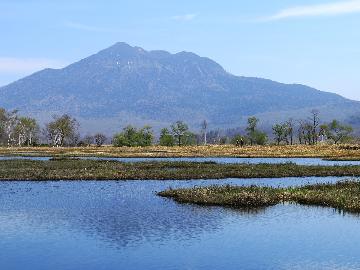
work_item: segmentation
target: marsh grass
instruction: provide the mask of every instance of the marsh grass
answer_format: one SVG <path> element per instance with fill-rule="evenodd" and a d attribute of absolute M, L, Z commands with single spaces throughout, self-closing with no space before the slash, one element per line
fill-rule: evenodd
<path fill-rule="evenodd" d="M 156 146 L 144 147 L 114 147 L 110 146 L 96 147 L 22 147 L 0 148 L 0 155 L 13 156 L 11 155 L 22 156 L 63 156 L 82 157 L 86 156 L 103 157 L 310 157 L 333 158 L 360 158 L 360 147 L 349 145 L 318 145 L 312 146 L 306 145 L 264 146 L 256 146 L 236 147 L 232 145 L 209 145 L 205 146 L 195 146 L 173 147 Z"/>
<path fill-rule="evenodd" d="M 219 164 L 212 162 L 138 162 L 133 163 L 99 160 L 86 160 L 67 158 L 56 159 L 56 158 L 49 161 L 21 160 L 4 160 L 0 161 L 0 180 L 149 180 L 167 180 L 210 179 L 239 178 L 269 178 L 292 177 L 319 176 L 317 177 L 336 176 L 360 176 L 360 166 L 311 166 L 297 165 L 293 163 L 277 164 Z"/>
<path fill-rule="evenodd" d="M 239 208 L 256 208 L 270 206 L 285 202 L 296 203 L 303 205 L 308 205 L 330 207 L 349 212 L 356 213 L 360 213 L 360 182 L 354 181 L 347 181 L 334 184 L 320 184 L 289 188 L 276 188 L 252 186 L 248 187 L 218 186 L 204 187 L 185 189 L 171 189 L 157 193 L 159 196 L 171 198 L 180 203 L 192 203 L 200 205 L 211 205 L 232 207 Z"/>

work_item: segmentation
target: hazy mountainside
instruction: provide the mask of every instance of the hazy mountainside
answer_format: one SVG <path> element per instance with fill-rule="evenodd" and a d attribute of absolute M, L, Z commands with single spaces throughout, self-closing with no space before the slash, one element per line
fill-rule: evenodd
<path fill-rule="evenodd" d="M 98 129 L 111 132 L 131 123 L 139 125 L 146 124 L 162 126 L 178 120 L 184 120 L 194 127 L 198 127 L 202 119 L 207 119 L 212 128 L 220 128 L 233 127 L 242 124 L 248 115 L 259 115 L 267 122 L 290 117 L 304 118 L 312 108 L 319 108 L 324 119 L 336 118 L 343 120 L 353 119 L 360 114 L 360 102 L 348 100 L 338 95 L 321 91 L 302 85 L 289 85 L 258 78 L 239 77 L 228 73 L 217 63 L 209 59 L 187 52 L 173 54 L 163 51 L 146 51 L 138 47 L 132 47 L 124 43 L 117 43 L 111 47 L 62 69 L 46 69 L 0 88 L 0 106 L 9 109 L 18 109 L 23 113 L 29 113 L 45 121 L 53 114 L 69 113 L 79 118 L 85 130 L 93 131 Z"/>

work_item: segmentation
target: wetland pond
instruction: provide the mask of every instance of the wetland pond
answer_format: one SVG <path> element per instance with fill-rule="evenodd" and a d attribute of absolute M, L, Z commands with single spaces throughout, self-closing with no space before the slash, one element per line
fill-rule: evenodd
<path fill-rule="evenodd" d="M 282 204 L 271 207 L 249 211 L 219 207 L 204 207 L 188 204 L 179 204 L 169 199 L 158 197 L 155 193 L 170 187 L 174 188 L 213 185 L 262 185 L 278 187 L 293 186 L 318 183 L 331 183 L 345 179 L 336 177 L 318 178 L 256 179 L 195 180 L 183 181 L 96 181 L 0 182 L 0 269 L 14 270 L 21 269 L 51 270 L 154 269 L 360 269 L 360 216 L 340 212 L 330 208 L 301 206 L 293 204 Z"/>
<path fill-rule="evenodd" d="M 237 164 L 241 163 L 254 164 L 260 164 L 265 163 L 269 164 L 294 163 L 298 165 L 310 165 L 333 166 L 360 165 L 360 160 L 339 161 L 320 159 L 322 158 L 275 158 L 271 157 L 261 158 L 255 157 L 251 158 L 235 157 L 190 157 L 170 158 L 166 157 L 162 158 L 152 157 L 135 158 L 123 157 L 75 157 L 73 158 L 96 160 L 118 161 L 121 162 L 141 162 L 166 161 L 203 162 L 214 162 L 222 164 Z M 51 157 L 18 156 L 0 156 L 0 160 L 22 159 L 33 160 L 47 161 L 51 159 Z"/>

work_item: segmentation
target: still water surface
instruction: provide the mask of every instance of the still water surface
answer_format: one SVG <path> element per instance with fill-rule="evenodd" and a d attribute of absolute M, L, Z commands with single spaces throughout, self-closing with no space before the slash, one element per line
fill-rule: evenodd
<path fill-rule="evenodd" d="M 254 158 L 220 157 L 206 157 L 204 158 L 198 157 L 194 158 L 99 158 L 105 160 L 110 160 L 126 162 L 135 162 L 158 161 L 175 161 L 198 162 L 213 162 L 225 164 L 237 164 L 241 163 L 256 164 L 269 163 L 267 164 L 293 163 L 300 165 L 325 165 L 332 166 L 337 165 L 341 166 L 350 165 L 360 165 L 360 161 L 332 161 L 324 160 L 320 158 L 258 158 Z M 90 157 L 89 159 L 100 159 L 98 158 Z"/>
<path fill-rule="evenodd" d="M 136 162 L 167 161 L 175 161 L 198 162 L 213 162 L 225 164 L 237 164 L 241 163 L 256 164 L 266 163 L 273 164 L 287 163 L 291 162 L 300 165 L 323 165 L 332 166 L 336 165 L 340 166 L 351 165 L 360 165 L 360 161 L 332 161 L 324 160 L 320 158 L 270 158 L 248 158 L 226 157 L 197 157 L 189 158 L 185 157 L 181 158 L 124 158 L 90 157 L 78 157 L 81 159 L 99 160 L 103 160 L 125 162 Z M 29 157 L 7 156 L 0 156 L 0 160 L 22 159 L 37 160 L 41 160 L 46 161 L 50 159 L 50 157 L 35 157 L 27 156 Z"/>
<path fill-rule="evenodd" d="M 325 178 L 251 179 L 204 180 L 186 181 L 127 181 L 23 182 L 0 182 L 0 269 L 12 270 L 23 269 L 49 270 L 66 269 L 73 270 L 130 269 L 360 269 L 360 217 L 348 214 L 342 214 L 330 208 L 310 207 L 295 205 L 279 205 L 255 211 L 244 211 L 219 207 L 203 207 L 186 204 L 182 205 L 167 199 L 155 196 L 155 192 L 171 187 L 175 188 L 217 184 L 286 186 L 320 182 L 335 182 L 342 178 Z"/>

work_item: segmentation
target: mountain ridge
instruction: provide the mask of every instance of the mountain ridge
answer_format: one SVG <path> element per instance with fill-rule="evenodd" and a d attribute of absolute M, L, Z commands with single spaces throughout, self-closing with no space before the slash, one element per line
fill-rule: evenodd
<path fill-rule="evenodd" d="M 230 128 L 245 124 L 246 117 L 253 115 L 263 117 L 264 124 L 284 119 L 289 117 L 298 118 L 300 114 L 304 115 L 312 109 L 320 109 L 324 120 L 329 120 L 335 116 L 342 121 L 347 121 L 360 113 L 360 102 L 347 99 L 337 94 L 322 91 L 300 84 L 285 84 L 262 78 L 238 76 L 229 73 L 219 64 L 207 57 L 202 57 L 190 52 L 171 53 L 160 50 L 147 51 L 140 47 L 134 47 L 120 41 L 112 46 L 60 69 L 45 69 L 0 88 L 0 106 L 9 109 L 18 109 L 22 112 L 39 118 L 43 122 L 47 122 L 52 114 L 68 113 L 79 118 L 84 130 L 101 129 L 114 131 L 127 124 L 143 125 L 150 124 L 156 127 L 166 126 L 177 120 L 184 120 L 194 127 L 198 127 L 202 119 L 207 119 L 214 128 Z"/>

